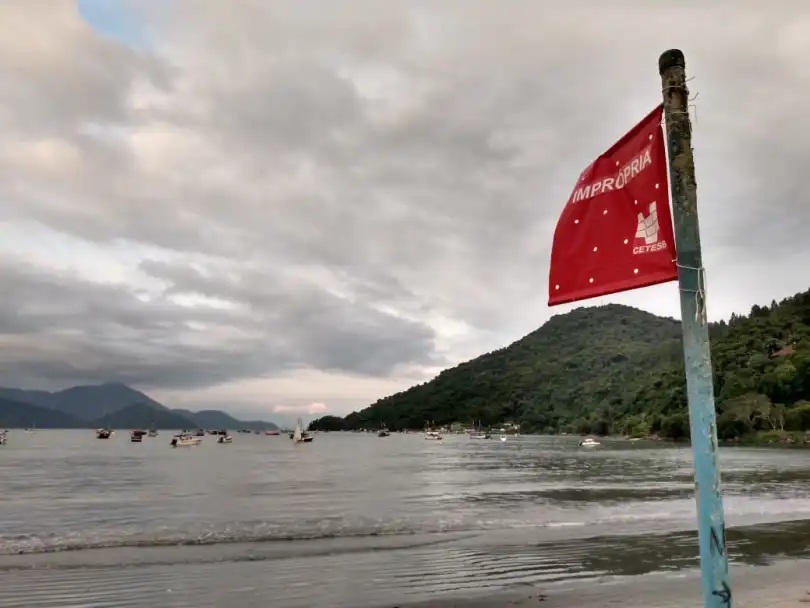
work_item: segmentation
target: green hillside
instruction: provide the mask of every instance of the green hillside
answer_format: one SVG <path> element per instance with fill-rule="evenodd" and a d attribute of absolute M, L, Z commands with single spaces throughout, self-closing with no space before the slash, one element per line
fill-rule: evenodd
<path fill-rule="evenodd" d="M 440 424 L 481 420 L 485 426 L 511 420 L 520 422 L 525 432 L 583 432 L 645 435 L 651 433 L 678 439 L 689 435 L 679 322 L 616 304 L 599 307 L 581 308 L 549 320 L 545 325 L 509 346 L 446 370 L 431 381 L 386 398 L 341 420 L 332 418 L 314 421 L 311 428 L 376 428 L 383 421 L 392 428 L 421 428 L 427 419 Z M 767 307 L 754 306 L 749 315 L 711 326 L 721 437 L 728 439 L 763 430 L 810 430 L 810 408 L 806 417 L 804 399 L 810 399 L 810 293 L 803 293 Z"/>

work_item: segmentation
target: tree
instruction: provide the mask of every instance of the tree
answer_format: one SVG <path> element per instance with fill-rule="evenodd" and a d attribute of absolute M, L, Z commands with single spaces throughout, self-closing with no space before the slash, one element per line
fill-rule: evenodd
<path fill-rule="evenodd" d="M 684 413 L 677 413 L 663 419 L 662 424 L 661 432 L 664 437 L 670 438 L 676 440 L 686 439 L 690 434 L 689 421 L 688 416 Z"/>
<path fill-rule="evenodd" d="M 804 401 L 800 401 L 791 408 L 787 409 L 785 415 L 785 428 L 790 431 L 806 431 L 810 430 L 810 402 Z"/>
<path fill-rule="evenodd" d="M 753 432 L 756 428 L 757 423 L 760 419 L 767 418 L 772 408 L 771 402 L 766 396 L 755 393 L 747 393 L 738 397 L 723 402 L 722 406 L 723 412 L 735 419 L 745 424 L 749 431 Z"/>
<path fill-rule="evenodd" d="M 776 430 L 777 426 L 782 433 L 785 429 L 786 411 L 787 413 L 786 407 L 782 404 L 774 404 L 770 411 L 770 415 L 768 419 L 771 425 L 773 430 Z"/>
<path fill-rule="evenodd" d="M 307 428 L 310 430 L 337 431 L 343 430 L 346 425 L 346 421 L 342 418 L 330 415 L 328 415 L 311 421 Z"/>

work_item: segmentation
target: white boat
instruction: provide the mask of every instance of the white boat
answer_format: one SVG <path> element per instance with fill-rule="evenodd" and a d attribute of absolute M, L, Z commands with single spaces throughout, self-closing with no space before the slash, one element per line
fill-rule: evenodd
<path fill-rule="evenodd" d="M 305 431 L 304 431 L 302 422 L 301 418 L 298 418 L 296 427 L 293 434 L 293 440 L 295 444 L 312 442 L 314 438 Z"/>
<path fill-rule="evenodd" d="M 134 443 L 134 442 L 141 443 L 143 440 L 144 435 L 146 435 L 146 431 L 140 430 L 133 430 L 130 435 L 130 441 Z"/>
<path fill-rule="evenodd" d="M 469 435 L 469 439 L 491 439 L 491 434 L 483 429 L 479 421 L 479 423 L 474 430 L 470 430 Z"/>
<path fill-rule="evenodd" d="M 601 445 L 601 443 L 597 441 L 592 438 L 589 437 L 579 442 L 581 443 L 577 444 L 582 447 L 593 447 Z"/>
<path fill-rule="evenodd" d="M 222 444 L 228 444 L 232 443 L 232 437 L 228 435 L 220 435 L 218 438 L 217 443 Z"/>
<path fill-rule="evenodd" d="M 171 446 L 176 448 L 179 447 L 190 447 L 199 445 L 201 443 L 202 439 L 196 436 L 186 433 L 181 433 L 173 437 L 170 443 Z"/>
<path fill-rule="evenodd" d="M 151 438 L 157 437 L 158 436 L 158 432 L 157 429 L 151 429 L 147 432 L 147 436 Z"/>
<path fill-rule="evenodd" d="M 426 431 L 424 434 L 424 439 L 427 440 L 442 440 L 443 438 L 441 434 L 435 431 Z"/>
<path fill-rule="evenodd" d="M 8 430 L 3 430 L 5 431 L 0 432 L 0 445 L 6 445 L 7 441 L 7 436 Z"/>
<path fill-rule="evenodd" d="M 96 430 L 96 435 L 98 439 L 108 439 L 114 435 L 114 432 L 110 429 L 105 428 L 101 428 Z"/>
<path fill-rule="evenodd" d="M 507 440 L 507 436 L 503 434 L 499 436 L 500 441 L 502 442 L 506 442 Z"/>

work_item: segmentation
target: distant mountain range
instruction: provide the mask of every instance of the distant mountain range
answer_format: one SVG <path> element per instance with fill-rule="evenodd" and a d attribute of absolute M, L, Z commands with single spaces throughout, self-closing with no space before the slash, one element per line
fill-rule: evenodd
<path fill-rule="evenodd" d="M 143 393 L 121 383 L 107 383 L 99 385 L 78 386 L 55 392 L 0 387 L 0 428 L 19 427 L 58 428 L 134 428 L 185 429 L 203 428 L 210 429 L 278 429 L 274 423 L 263 421 L 241 421 L 219 410 L 204 410 L 196 412 L 185 409 L 170 409 Z"/>

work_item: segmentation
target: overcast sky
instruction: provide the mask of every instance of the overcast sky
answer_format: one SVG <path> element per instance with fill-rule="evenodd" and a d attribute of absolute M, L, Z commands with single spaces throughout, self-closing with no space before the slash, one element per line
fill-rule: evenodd
<path fill-rule="evenodd" d="M 710 316 L 715 319 L 810 288 L 810 205 L 806 192 L 810 130 L 810 6 L 807 2 L 590 0 L 559 2 L 372 0 L 85 0 L 7 0 L 0 10 L 0 385 L 43 389 L 113 380 L 127 382 L 174 407 L 220 407 L 242 415 L 345 413 L 432 376 L 440 369 L 509 343 L 573 306 L 546 307 L 549 248 L 556 219 L 581 170 L 660 101 L 659 53 L 674 46 L 684 50 L 696 100 L 695 151 Z M 587 303 L 622 302 L 668 316 L 679 316 L 676 285 L 668 284 Z"/>

